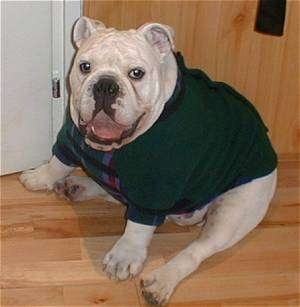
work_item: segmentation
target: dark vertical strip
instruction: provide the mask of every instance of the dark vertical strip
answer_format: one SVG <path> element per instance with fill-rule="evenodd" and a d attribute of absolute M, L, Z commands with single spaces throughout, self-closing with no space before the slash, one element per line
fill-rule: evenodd
<path fill-rule="evenodd" d="M 256 15 L 255 31 L 271 35 L 282 36 L 284 32 L 284 26 L 286 10 L 286 0 L 260 0 L 258 4 L 257 17 Z"/>

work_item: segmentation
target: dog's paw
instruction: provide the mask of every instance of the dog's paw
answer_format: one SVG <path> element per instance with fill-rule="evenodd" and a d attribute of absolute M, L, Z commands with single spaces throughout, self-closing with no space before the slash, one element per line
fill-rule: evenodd
<path fill-rule="evenodd" d="M 43 165 L 42 165 L 35 169 L 25 171 L 20 175 L 19 179 L 24 186 L 29 190 L 35 191 L 40 190 L 52 190 L 55 182 L 51 177 L 48 170 L 48 163 Z"/>
<path fill-rule="evenodd" d="M 75 202 L 89 200 L 98 197 L 106 197 L 107 193 L 95 182 L 89 177 L 81 176 L 69 176 L 55 183 L 54 190 L 59 197 L 63 197 Z"/>
<path fill-rule="evenodd" d="M 77 178 L 75 176 L 71 176 L 66 178 L 55 183 L 54 188 L 54 190 L 58 196 L 64 198 L 68 199 L 72 201 L 83 201 L 87 199 L 86 193 L 86 189 L 85 185 L 82 184 L 73 178 L 73 177 Z"/>
<path fill-rule="evenodd" d="M 106 254 L 103 261 L 103 270 L 109 278 L 119 280 L 125 280 L 133 277 L 139 274 L 142 269 L 147 256 L 147 249 L 136 245 L 132 242 L 127 239 L 128 238 L 121 237 L 117 243 L 114 246 L 111 251 Z"/>
<path fill-rule="evenodd" d="M 176 286 L 176 278 L 172 278 L 172 274 L 164 265 L 151 273 L 145 277 L 141 278 L 140 285 L 142 294 L 147 302 L 151 305 L 156 305 L 160 306 L 165 305 L 168 301 L 174 290 Z"/>

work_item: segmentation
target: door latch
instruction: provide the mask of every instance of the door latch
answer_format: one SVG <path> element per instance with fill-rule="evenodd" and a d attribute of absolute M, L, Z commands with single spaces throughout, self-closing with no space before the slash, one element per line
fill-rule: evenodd
<path fill-rule="evenodd" d="M 60 79 L 58 78 L 53 78 L 52 81 L 52 97 L 55 98 L 59 98 L 61 97 L 60 92 Z"/>

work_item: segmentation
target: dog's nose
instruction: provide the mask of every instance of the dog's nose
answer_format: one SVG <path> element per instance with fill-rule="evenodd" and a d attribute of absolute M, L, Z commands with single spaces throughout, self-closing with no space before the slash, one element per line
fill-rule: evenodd
<path fill-rule="evenodd" d="M 112 98 L 116 96 L 119 92 L 119 86 L 116 81 L 112 78 L 108 78 L 107 77 L 103 78 L 100 78 L 93 88 L 93 92 L 95 99 L 99 98 L 104 96 Z"/>
<path fill-rule="evenodd" d="M 93 90 L 93 94 L 95 102 L 95 106 L 94 115 L 98 113 L 98 112 L 102 110 L 110 116 L 113 117 L 116 110 L 111 107 L 115 102 L 115 101 L 120 89 L 119 86 L 114 78 L 110 77 L 101 77 L 95 85 L 94 83 Z"/>

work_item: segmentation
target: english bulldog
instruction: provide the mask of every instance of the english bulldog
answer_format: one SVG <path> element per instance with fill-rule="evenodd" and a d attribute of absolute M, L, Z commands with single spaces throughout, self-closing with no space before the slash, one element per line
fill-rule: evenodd
<path fill-rule="evenodd" d="M 173 28 L 157 23 L 148 23 L 136 29 L 121 31 L 106 27 L 102 22 L 82 17 L 74 25 L 73 37 L 77 51 L 70 74 L 71 97 L 65 121 L 53 149 L 53 156 L 48 163 L 22 173 L 20 180 L 28 190 L 54 190 L 60 195 L 75 202 L 109 195 L 127 206 L 127 221 L 124 233 L 103 259 L 103 270 L 111 279 L 122 280 L 137 276 L 142 270 L 147 257 L 147 251 L 156 228 L 167 220 L 182 225 L 202 225 L 200 236 L 165 264 L 141 279 L 140 286 L 145 299 L 151 304 L 165 305 L 179 283 L 197 269 L 206 258 L 230 247 L 241 240 L 263 220 L 275 190 L 277 174 L 276 170 L 277 158 L 267 136 L 267 130 L 256 110 L 246 98 L 224 83 L 212 81 L 202 70 L 186 68 L 181 54 L 175 53 Z M 76 166 L 80 166 L 87 172 L 88 177 L 78 177 L 70 175 Z"/>

